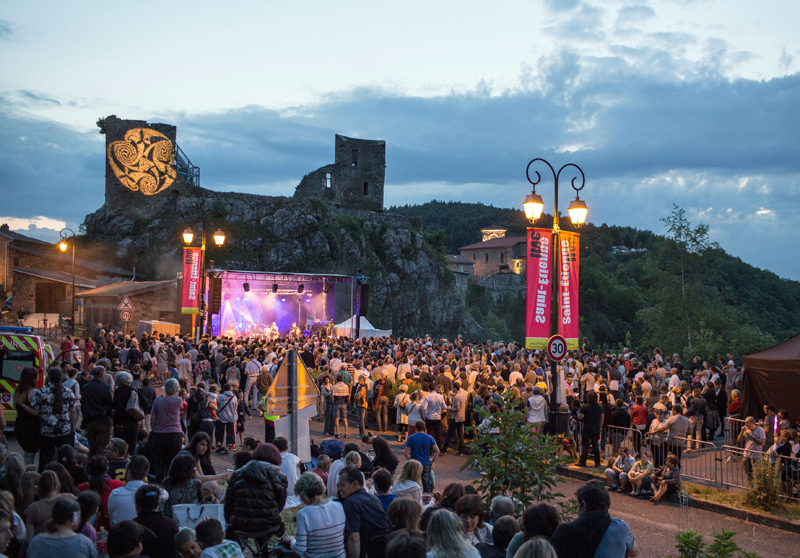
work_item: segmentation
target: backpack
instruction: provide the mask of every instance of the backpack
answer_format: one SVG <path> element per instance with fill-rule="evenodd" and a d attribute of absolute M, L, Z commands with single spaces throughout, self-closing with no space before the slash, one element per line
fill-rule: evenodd
<path fill-rule="evenodd" d="M 138 393 L 136 389 L 132 389 L 130 394 L 129 399 L 126 405 L 126 411 L 129 416 L 137 422 L 143 420 L 145 416 L 140 403 Z"/>

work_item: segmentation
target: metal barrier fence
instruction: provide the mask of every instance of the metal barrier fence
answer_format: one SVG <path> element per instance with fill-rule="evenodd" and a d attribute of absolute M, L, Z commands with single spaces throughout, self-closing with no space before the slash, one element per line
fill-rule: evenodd
<path fill-rule="evenodd" d="M 656 468 L 662 466 L 668 454 L 673 452 L 680 460 L 681 477 L 687 480 L 719 488 L 729 488 L 748 489 L 750 485 L 749 467 L 754 459 L 765 457 L 778 464 L 781 476 L 781 496 L 800 503 L 800 462 L 797 458 L 780 456 L 763 452 L 749 451 L 735 445 L 726 445 L 718 447 L 713 443 L 695 438 L 668 436 L 664 434 L 653 435 L 636 429 L 607 426 L 599 439 L 602 463 L 597 466 L 605 467 L 608 461 L 615 458 L 620 447 L 627 447 L 631 456 L 642 450 L 648 451 Z M 737 436 L 743 422 L 734 416 L 726 424 L 726 440 L 728 429 L 734 430 Z M 579 428 L 574 432 L 579 454 L 581 450 L 581 432 Z M 591 449 L 588 458 L 592 459 Z"/>
<path fill-rule="evenodd" d="M 744 419 L 742 419 L 737 415 L 732 415 L 725 418 L 725 446 L 738 446 L 737 438 L 744 424 Z"/>

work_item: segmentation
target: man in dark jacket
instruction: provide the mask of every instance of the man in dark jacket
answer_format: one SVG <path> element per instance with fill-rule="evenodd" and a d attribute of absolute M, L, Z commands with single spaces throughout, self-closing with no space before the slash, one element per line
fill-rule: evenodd
<path fill-rule="evenodd" d="M 338 472 L 337 489 L 342 499 L 346 518 L 345 531 L 345 541 L 348 558 L 359 558 L 359 556 L 374 555 L 370 550 L 373 539 L 389 531 L 388 518 L 379 499 L 375 496 L 367 493 L 363 486 L 363 475 L 358 469 L 351 465 Z"/>
<path fill-rule="evenodd" d="M 111 439 L 111 414 L 114 404 L 111 390 L 104 380 L 106 369 L 102 366 L 97 366 L 92 370 L 93 378 L 82 390 L 81 411 L 83 419 L 82 424 L 86 430 L 91 457 L 102 453 Z"/>
<path fill-rule="evenodd" d="M 261 443 L 253 453 L 253 460 L 233 473 L 228 483 L 224 507 L 224 516 L 231 533 L 237 531 L 252 533 L 261 533 L 279 527 L 281 536 L 283 531 L 283 522 L 279 514 L 286 503 L 288 480 L 278 467 L 281 462 L 280 453 L 274 445 Z"/>
<path fill-rule="evenodd" d="M 578 415 L 578 419 L 583 422 L 583 429 L 581 437 L 582 443 L 582 450 L 579 461 L 576 465 L 585 466 L 588 457 L 590 442 L 592 446 L 595 466 L 600 466 L 599 436 L 602 428 L 604 413 L 603 407 L 597 401 L 597 393 L 590 390 L 587 394 L 587 403 L 582 406 Z"/>

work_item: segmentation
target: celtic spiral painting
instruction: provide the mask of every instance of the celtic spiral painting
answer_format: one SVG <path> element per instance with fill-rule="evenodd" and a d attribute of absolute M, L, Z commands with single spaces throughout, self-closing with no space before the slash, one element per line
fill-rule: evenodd
<path fill-rule="evenodd" d="M 125 187 L 132 191 L 139 191 L 145 195 L 152 195 L 157 194 L 169 187 L 175 179 L 177 174 L 174 164 L 174 150 L 172 142 L 165 136 L 156 130 L 145 128 L 136 128 L 127 131 L 123 140 L 111 143 L 108 148 L 108 160 L 115 175 Z"/>

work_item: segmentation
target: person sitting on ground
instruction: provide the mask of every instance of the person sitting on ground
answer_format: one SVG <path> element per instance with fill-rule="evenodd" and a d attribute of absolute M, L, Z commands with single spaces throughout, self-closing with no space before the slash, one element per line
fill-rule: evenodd
<path fill-rule="evenodd" d="M 509 544 L 515 535 L 520 531 L 519 524 L 513 516 L 505 515 L 497 519 L 493 524 L 492 535 L 492 544 L 483 543 L 479 543 L 476 547 L 482 558 L 505 558 Z"/>
<path fill-rule="evenodd" d="M 325 454 L 321 454 L 317 459 L 317 464 L 316 468 L 311 471 L 312 472 L 320 477 L 327 486 L 328 475 L 331 467 L 331 460 L 329 456 Z"/>
<path fill-rule="evenodd" d="M 383 437 L 375 437 L 372 441 L 372 446 L 376 456 L 372 459 L 372 464 L 374 468 L 382 467 L 388 470 L 391 475 L 394 475 L 399 462 L 398 458 L 395 456 L 388 443 Z"/>
<path fill-rule="evenodd" d="M 414 459 L 409 459 L 404 464 L 396 482 L 391 486 L 391 492 L 401 497 L 411 498 L 417 500 L 422 507 L 422 489 L 421 480 L 423 468 L 422 464 L 418 461 Z"/>
<path fill-rule="evenodd" d="M 482 542 L 488 544 L 492 544 L 492 526 L 484 523 L 484 511 L 482 499 L 479 495 L 468 495 L 457 502 L 455 512 L 460 519 L 463 525 L 463 535 L 466 541 L 474 546 Z"/>
<path fill-rule="evenodd" d="M 578 502 L 578 518 L 571 522 L 559 524 L 549 541 L 560 556 L 623 556 L 632 558 L 638 555 L 639 550 L 627 523 L 619 518 L 612 518 L 608 512 L 610 505 L 610 498 L 607 490 L 602 481 L 592 480 L 581 486 L 576 492 L 576 498 Z"/>
<path fill-rule="evenodd" d="M 108 533 L 107 544 L 109 558 L 123 558 L 127 557 L 136 558 L 141 556 L 143 547 L 143 539 L 145 531 L 142 526 L 133 521 L 127 520 L 111 528 Z"/>
<path fill-rule="evenodd" d="M 57 462 L 64 466 L 71 476 L 76 487 L 81 484 L 88 481 L 88 477 L 85 468 L 77 464 L 75 451 L 73 445 L 65 444 L 58 448 L 57 455 Z"/>
<path fill-rule="evenodd" d="M 60 498 L 52 504 L 52 512 L 46 531 L 33 537 L 28 547 L 28 556 L 38 558 L 96 558 L 97 552 L 90 539 L 74 531 L 78 523 L 75 519 L 79 512 L 79 506 L 74 499 Z M 42 479 L 47 475 L 48 471 L 42 474 Z"/>
<path fill-rule="evenodd" d="M 524 544 L 519 550 L 515 556 L 515 558 L 559 558 L 553 546 L 547 539 L 540 537 L 535 537 Z"/>
<path fill-rule="evenodd" d="M 395 532 L 387 544 L 385 554 L 386 558 L 426 558 L 426 545 L 424 539 L 411 532 L 404 530 L 400 530 Z"/>
<path fill-rule="evenodd" d="M 612 490 L 616 489 L 620 493 L 624 491 L 627 484 L 629 473 L 635 463 L 634 458 L 629 455 L 627 447 L 620 447 L 618 455 L 612 465 L 612 467 L 605 470 L 605 476 L 609 479 Z"/>
<path fill-rule="evenodd" d="M 287 496 L 295 496 L 294 486 L 300 475 L 300 467 L 301 461 L 299 457 L 289 451 L 289 444 L 287 439 L 283 437 L 276 437 L 273 443 L 279 451 L 281 455 L 280 471 L 287 477 Z"/>
<path fill-rule="evenodd" d="M 506 558 L 513 558 L 519 549 L 526 543 L 539 537 L 550 537 L 558 526 L 560 522 L 559 514 L 555 507 L 547 503 L 540 504 L 528 507 L 523 514 L 521 522 L 522 527 L 522 531 L 514 535 L 507 549 Z"/>
<path fill-rule="evenodd" d="M 283 521 L 280 514 L 286 503 L 288 482 L 285 475 L 280 471 L 281 455 L 274 444 L 261 443 L 252 454 L 253 459 L 231 475 L 225 497 L 224 514 L 226 522 L 232 531 L 239 531 L 249 533 L 261 533 L 276 528 L 283 529 Z"/>
<path fill-rule="evenodd" d="M 244 450 L 240 450 L 234 454 L 233 461 L 233 467 L 234 471 L 239 469 L 252 460 L 252 452 Z"/>
<path fill-rule="evenodd" d="M 426 558 L 454 557 L 467 558 L 480 558 L 480 554 L 477 549 L 468 542 L 463 535 L 463 524 L 455 514 L 447 510 L 442 509 L 434 513 L 431 518 L 426 533 L 426 540 L 429 551 Z"/>
<path fill-rule="evenodd" d="M 210 518 L 202 521 L 196 526 L 195 531 L 197 541 L 203 550 L 200 558 L 244 558 L 241 548 L 237 543 L 225 539 L 222 525 L 218 519 Z"/>
<path fill-rule="evenodd" d="M 174 558 L 176 550 L 175 539 L 178 532 L 178 524 L 174 519 L 165 517 L 159 510 L 161 504 L 163 491 L 160 487 L 150 484 L 143 484 L 138 486 L 135 495 L 135 507 L 136 515 L 134 521 L 144 527 L 145 533 L 142 540 L 143 548 L 141 553 L 150 558 Z"/>
<path fill-rule="evenodd" d="M 172 506 L 182 504 L 194 504 L 199 502 L 202 496 L 200 480 L 194 478 L 195 468 L 195 459 L 187 452 L 179 452 L 172 461 L 167 476 L 162 483 L 169 496 L 163 505 L 163 514 L 169 518 L 173 518 Z"/>
<path fill-rule="evenodd" d="M 305 505 L 296 516 L 297 529 L 295 537 L 288 537 L 283 540 L 290 543 L 290 549 L 304 558 L 345 558 L 344 533 L 346 520 L 343 505 L 336 501 L 325 501 L 325 487 L 320 477 L 309 471 L 300 476 L 295 486 L 295 492 Z"/>
<path fill-rule="evenodd" d="M 26 538 L 29 543 L 35 536 L 45 532 L 47 524 L 51 517 L 53 506 L 62 499 L 66 499 L 76 501 L 77 499 L 73 494 L 60 494 L 60 482 L 57 474 L 52 471 L 45 470 L 41 475 L 37 486 L 38 500 L 29 505 L 25 510 L 23 515 L 26 519 Z"/>
<path fill-rule="evenodd" d="M 656 489 L 656 493 L 650 500 L 655 504 L 659 503 L 663 496 L 668 495 L 677 494 L 681 488 L 681 477 L 678 457 L 673 454 L 668 454 L 664 467 L 653 475 L 653 484 Z"/>
<path fill-rule="evenodd" d="M 389 507 L 392 502 L 399 497 L 397 494 L 391 492 L 392 488 L 392 476 L 390 472 L 384 468 L 381 468 L 374 472 L 371 479 L 375 489 L 375 493 L 382 505 L 385 512 L 388 512 Z"/>
<path fill-rule="evenodd" d="M 649 461 L 647 453 L 643 451 L 637 454 L 637 460 L 628 475 L 628 479 L 632 486 L 632 496 L 639 496 L 642 490 L 649 490 L 651 485 L 651 477 L 654 467 L 653 463 Z"/>
<path fill-rule="evenodd" d="M 174 545 L 181 558 L 199 558 L 202 553 L 202 549 L 197 541 L 195 534 L 191 529 L 183 529 L 178 532 L 174 539 Z"/>
<path fill-rule="evenodd" d="M 507 496 L 499 495 L 494 497 L 491 501 L 489 515 L 490 513 L 490 522 L 492 525 L 501 518 L 507 516 L 515 517 L 516 508 L 513 500 Z"/>
<path fill-rule="evenodd" d="M 446 486 L 439 499 L 437 504 L 424 510 L 420 520 L 420 530 L 426 533 L 428 524 L 433 513 L 440 509 L 444 509 L 455 513 L 456 502 L 466 495 L 464 484 L 453 482 Z M 438 492 L 433 495 L 438 495 Z"/>
<path fill-rule="evenodd" d="M 369 554 L 373 538 L 386 533 L 389 529 L 388 519 L 378 498 L 366 492 L 364 488 L 364 477 L 360 470 L 353 465 L 349 465 L 340 471 L 337 482 L 337 488 L 339 495 L 342 500 L 346 518 L 345 533 L 345 541 L 347 553 L 350 558 L 355 558 Z"/>
<path fill-rule="evenodd" d="M 399 531 L 405 531 L 421 538 L 423 534 L 419 529 L 419 522 L 421 511 L 420 503 L 415 500 L 410 498 L 398 498 L 389 506 L 388 515 L 389 522 L 392 530 L 382 535 L 378 535 L 373 540 L 371 552 L 370 556 L 385 556 L 387 543 L 393 539 Z"/>
<path fill-rule="evenodd" d="M 111 438 L 103 453 L 108 461 L 108 474 L 110 478 L 120 481 L 124 481 L 128 462 L 127 456 L 128 450 L 128 445 L 126 441 L 120 438 Z"/>
<path fill-rule="evenodd" d="M 80 519 L 76 531 L 90 539 L 94 545 L 97 541 L 97 535 L 94 526 L 90 523 L 95 517 L 100 505 L 100 498 L 98 494 L 93 491 L 87 491 L 82 493 L 78 497 L 78 503 L 80 510 Z"/>
<path fill-rule="evenodd" d="M 146 483 L 149 470 L 149 463 L 144 456 L 134 456 L 129 461 L 125 479 L 127 484 L 112 491 L 108 497 L 107 506 L 112 526 L 126 520 L 133 520 L 137 515 L 137 510 L 135 502 L 135 497 L 138 489 Z M 161 488 L 161 501 L 166 501 L 169 495 Z"/>

